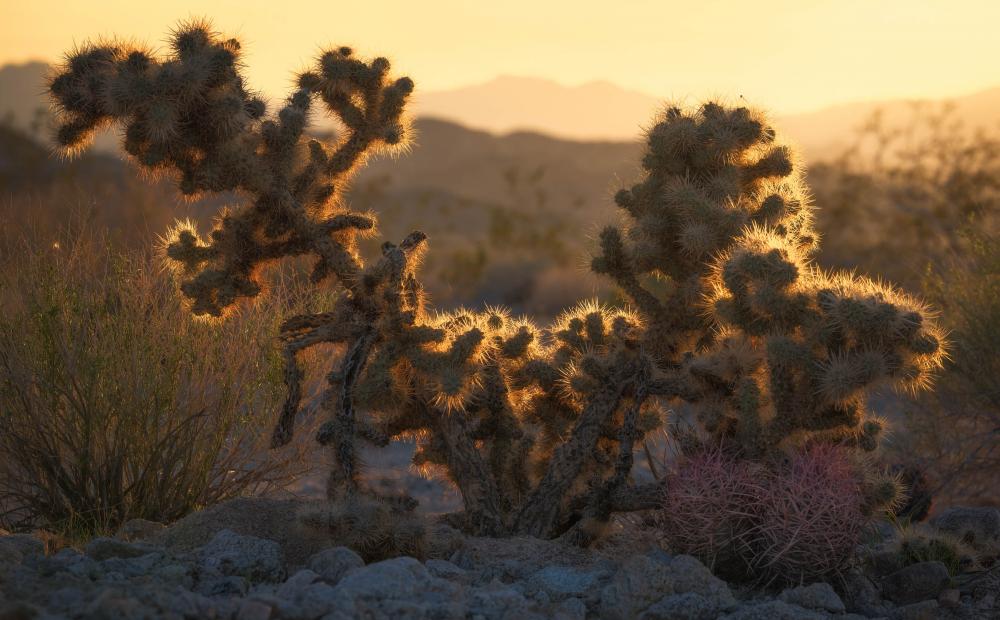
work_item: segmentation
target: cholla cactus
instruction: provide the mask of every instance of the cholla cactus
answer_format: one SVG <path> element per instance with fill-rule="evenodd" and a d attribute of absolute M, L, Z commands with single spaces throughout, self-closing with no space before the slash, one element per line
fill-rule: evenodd
<path fill-rule="evenodd" d="M 911 390 L 925 386 L 944 358 L 942 335 L 924 306 L 891 287 L 854 275 L 825 273 L 808 263 L 817 243 L 801 171 L 788 147 L 777 143 L 775 133 L 759 112 L 707 103 L 694 114 L 670 107 L 649 133 L 644 180 L 615 198 L 632 219 L 624 234 L 614 226 L 601 233 L 602 254 L 593 261 L 594 270 L 610 275 L 633 301 L 649 327 L 642 342 L 660 371 L 653 390 L 662 396 L 682 398 L 694 404 L 707 444 L 736 447 L 740 457 L 765 462 L 785 449 L 811 441 L 837 442 L 866 451 L 876 450 L 886 422 L 866 412 L 864 394 L 880 384 Z M 866 484 L 868 509 L 872 512 L 893 502 L 896 484 L 887 478 Z M 658 297 L 644 279 L 666 279 L 666 292 Z"/>
<path fill-rule="evenodd" d="M 753 112 L 710 104 L 692 117 L 672 108 L 651 132 L 646 181 L 617 197 L 634 219 L 626 239 L 615 229 L 605 231 L 595 270 L 612 275 L 635 301 L 636 313 L 586 303 L 568 312 L 546 330 L 496 309 L 435 314 L 427 309 L 417 271 L 426 236 L 416 231 L 398 244 L 384 243 L 380 260 L 366 267 L 354 247 L 358 235 L 375 231 L 374 215 L 349 212 L 339 197 L 352 172 L 370 153 L 404 144 L 408 128 L 402 108 L 413 86 L 409 78 L 391 80 L 385 58 L 362 62 L 347 47 L 324 52 L 277 115 L 271 118 L 239 74 L 239 44 L 195 22 L 177 30 L 167 59 L 121 43 L 94 44 L 72 54 L 49 86 L 63 112 L 58 141 L 75 149 L 97 128 L 115 122 L 123 127 L 126 150 L 144 170 L 174 172 L 184 193 L 237 191 L 247 202 L 226 212 L 205 240 L 188 226 L 176 230 L 167 248 L 195 314 L 222 316 L 240 300 L 261 294 L 260 266 L 288 256 L 314 256 L 313 281 L 342 287 L 342 294 L 328 311 L 286 319 L 283 329 L 288 397 L 273 434 L 275 447 L 289 442 L 301 400 L 299 353 L 313 345 L 332 344 L 338 349 L 321 402 L 329 417 L 316 438 L 334 453 L 328 495 L 345 506 L 368 506 L 356 452 L 359 441 L 379 445 L 406 436 L 417 438 L 416 466 L 443 473 L 459 487 L 465 509 L 449 520 L 469 532 L 492 535 L 528 534 L 586 543 L 598 537 L 614 512 L 652 508 L 662 499 L 659 484 L 632 484 L 633 451 L 646 433 L 663 423 L 656 399 L 682 397 L 697 404 L 709 434 L 737 437 L 747 454 L 762 458 L 802 432 L 869 447 L 881 429 L 862 414 L 861 392 L 880 380 L 919 385 L 941 355 L 937 335 L 914 302 L 873 284 L 821 275 L 802 262 L 816 241 L 809 227 L 809 212 L 787 147 L 775 146 L 773 131 Z M 308 115 L 317 98 L 344 123 L 346 135 L 333 147 L 304 136 Z M 641 280 L 650 274 L 670 280 L 667 298 L 652 295 Z M 384 499 L 384 506 L 413 506 L 406 498 Z M 329 521 L 356 523 L 360 509 Z"/>

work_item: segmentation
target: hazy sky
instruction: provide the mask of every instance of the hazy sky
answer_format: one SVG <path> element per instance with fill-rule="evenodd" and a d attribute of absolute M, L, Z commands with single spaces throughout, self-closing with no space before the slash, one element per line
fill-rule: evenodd
<path fill-rule="evenodd" d="M 365 55 L 387 55 L 400 73 L 410 74 L 422 91 L 440 90 L 483 82 L 501 74 L 543 77 L 571 85 L 603 79 L 660 97 L 744 96 L 779 113 L 798 112 L 847 101 L 895 98 L 934 98 L 965 94 L 1000 84 L 1000 1 L 912 0 L 770 0 L 754 1 L 682 0 L 414 0 L 228 1 L 0 0 L 0 63 L 57 59 L 65 49 L 94 36 L 120 34 L 158 44 L 172 24 L 188 16 L 210 16 L 220 31 L 238 36 L 246 43 L 248 71 L 252 84 L 272 95 L 284 95 L 292 71 L 303 67 L 321 44 L 349 44 Z"/>

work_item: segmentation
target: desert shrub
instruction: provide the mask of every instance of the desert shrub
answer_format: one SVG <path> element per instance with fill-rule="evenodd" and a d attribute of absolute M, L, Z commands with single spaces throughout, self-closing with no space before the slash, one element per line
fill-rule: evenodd
<path fill-rule="evenodd" d="M 407 78 L 390 79 L 387 59 L 360 60 L 347 46 L 322 52 L 312 69 L 301 73 L 285 106 L 272 116 L 240 75 L 240 42 L 222 37 L 200 22 L 177 29 L 166 57 L 114 40 L 80 48 L 53 76 L 49 90 L 61 110 L 58 140 L 67 151 L 79 148 L 100 128 L 115 123 L 123 129 L 125 150 L 146 170 L 174 175 L 184 194 L 236 192 L 244 199 L 226 211 L 206 237 L 190 226 L 177 228 L 166 245 L 193 313 L 221 318 L 263 292 L 262 267 L 287 256 L 313 260 L 312 282 L 338 293 L 326 309 L 290 317 L 281 325 L 288 396 L 271 439 L 276 447 L 291 441 L 302 400 L 301 355 L 317 346 L 334 350 L 321 406 L 328 416 L 316 437 L 334 456 L 327 496 L 344 504 L 378 493 L 364 484 L 357 452 L 361 442 L 384 446 L 397 437 L 416 437 L 415 465 L 453 481 L 462 494 L 465 509 L 448 520 L 469 532 L 484 535 L 531 535 L 587 544 L 602 534 L 614 513 L 654 508 L 662 498 L 659 483 L 634 484 L 631 475 L 637 443 L 664 420 L 660 402 L 686 400 L 700 425 L 688 446 L 729 443 L 739 458 L 764 463 L 808 443 L 830 443 L 858 453 L 876 451 L 885 424 L 866 410 L 865 394 L 878 385 L 917 390 L 928 383 L 943 358 L 942 333 L 920 302 L 887 285 L 851 275 L 825 273 L 808 262 L 818 242 L 811 226 L 811 210 L 795 156 L 759 111 L 711 102 L 691 111 L 669 106 L 648 131 L 642 180 L 615 195 L 627 225 L 604 229 L 592 268 L 618 285 L 635 310 L 582 302 L 542 329 L 501 309 L 431 312 L 417 272 L 427 239 L 420 231 L 383 246 L 381 259 L 366 265 L 356 250 L 358 239 L 376 229 L 375 215 L 352 212 L 340 193 L 369 154 L 406 144 L 408 124 L 403 110 L 414 83 Z M 334 145 L 307 138 L 304 127 L 317 101 L 341 121 L 346 131 Z M 891 483 L 866 471 L 861 505 L 869 516 L 892 504 Z"/>
<path fill-rule="evenodd" d="M 120 253 L 103 237 L 86 229 L 63 235 L 3 240 L 0 312 L 0 509 L 4 527 L 45 527 L 74 537 L 112 530 L 131 517 L 170 522 L 197 508 L 238 495 L 282 488 L 311 467 L 298 446 L 269 454 L 264 436 L 282 395 L 281 356 L 270 337 L 292 294 L 280 290 L 264 304 L 246 308 L 228 324 L 211 324 L 190 316 L 156 254 Z"/>
<path fill-rule="evenodd" d="M 966 249 L 930 272 L 926 280 L 927 294 L 941 307 L 954 344 L 952 355 L 933 393 L 914 398 L 906 403 L 907 432 L 900 439 L 897 450 L 915 460 L 931 475 L 933 494 L 946 502 L 1000 506 L 997 481 L 1000 476 L 1000 329 L 1000 236 L 997 230 L 966 228 Z"/>
<path fill-rule="evenodd" d="M 920 524 L 911 524 L 900 527 L 890 549 L 898 555 L 899 563 L 903 566 L 930 561 L 943 562 L 952 576 L 976 567 L 979 563 L 976 552 L 961 541 L 949 535 Z"/>

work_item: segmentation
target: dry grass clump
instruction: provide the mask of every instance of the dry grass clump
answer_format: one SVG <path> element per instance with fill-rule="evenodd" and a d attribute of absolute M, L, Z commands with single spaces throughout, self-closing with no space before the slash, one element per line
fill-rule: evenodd
<path fill-rule="evenodd" d="M 170 522 L 195 509 L 234 496 L 283 487 L 311 467 L 300 445 L 269 453 L 266 438 L 275 408 L 283 396 L 281 357 L 270 335 L 293 297 L 294 285 L 278 287 L 267 302 L 247 308 L 230 323 L 216 325 L 192 318 L 156 255 L 119 254 L 103 237 L 85 229 L 42 241 L 38 238 L 4 239 L 0 251 L 0 290 L 0 418 L 0 523 L 7 527 L 46 527 L 75 537 L 113 529 L 131 517 Z"/>

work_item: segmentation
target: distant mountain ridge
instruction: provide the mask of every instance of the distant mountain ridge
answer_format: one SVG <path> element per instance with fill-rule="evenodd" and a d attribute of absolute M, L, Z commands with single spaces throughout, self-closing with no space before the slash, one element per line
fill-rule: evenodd
<path fill-rule="evenodd" d="M 622 88 L 606 80 L 570 87 L 547 79 L 525 77 L 501 76 L 485 83 L 451 90 L 415 93 L 412 108 L 416 116 L 439 119 L 494 134 L 540 133 L 558 140 L 571 141 L 634 143 L 663 103 L 660 99 L 647 94 Z M 877 110 L 882 110 L 888 123 L 905 124 L 915 103 L 911 101 L 893 100 L 843 104 L 808 113 L 778 117 L 775 122 L 777 128 L 803 151 L 807 161 L 819 161 L 836 155 L 847 145 L 857 129 Z M 16 126 L 27 129 L 38 107 L 48 107 L 44 95 L 44 80 L 48 67 L 43 61 L 0 67 L 0 118 L 11 112 Z M 1000 124 L 1000 86 L 967 96 L 923 102 L 938 106 L 947 101 L 954 105 L 955 116 L 968 126 L 997 128 Z M 108 150 L 114 149 L 115 137 L 103 136 L 98 139 L 97 148 Z M 317 114 L 317 124 L 321 129 L 332 125 Z"/>

